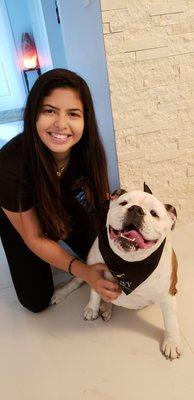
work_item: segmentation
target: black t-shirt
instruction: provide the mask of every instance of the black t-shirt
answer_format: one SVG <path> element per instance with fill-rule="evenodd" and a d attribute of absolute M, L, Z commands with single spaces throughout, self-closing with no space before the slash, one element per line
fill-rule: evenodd
<path fill-rule="evenodd" d="M 20 212 L 20 198 L 19 196 L 21 191 L 21 211 L 26 211 L 34 206 L 33 183 L 32 178 L 28 169 L 28 165 L 25 163 L 23 155 L 23 134 L 19 134 L 4 145 L 0 151 L 0 206 L 10 211 L 15 212 Z"/>
<path fill-rule="evenodd" d="M 35 206 L 36 208 L 36 198 L 34 190 L 33 178 L 30 169 L 28 162 L 24 156 L 23 149 L 23 140 L 24 136 L 23 134 L 19 134 L 7 143 L 0 151 L 0 206 L 12 212 L 26 211 Z M 75 162 L 70 161 L 70 163 L 64 177 L 62 177 L 60 181 L 61 191 L 61 197 L 65 208 L 69 209 L 69 203 L 71 203 L 71 212 L 76 203 L 82 204 L 81 205 L 90 212 L 90 208 L 86 200 L 83 189 L 83 178 L 81 173 L 80 166 L 75 165 Z"/>
<path fill-rule="evenodd" d="M 97 227 L 96 214 L 93 207 L 87 201 L 84 191 L 84 182 L 81 162 L 72 150 L 70 161 L 67 169 L 65 173 L 60 179 L 61 200 L 65 213 L 69 218 L 71 231 L 66 240 L 67 244 L 71 247 L 84 259 L 97 234 Z M 34 179 L 31 172 L 31 168 L 23 148 L 23 144 L 24 134 L 19 134 L 7 143 L 0 151 L 0 206 L 12 212 L 26 211 L 34 206 L 38 215 L 39 207 L 38 193 L 36 197 Z M 0 215 L 7 219 L 0 209 Z"/>

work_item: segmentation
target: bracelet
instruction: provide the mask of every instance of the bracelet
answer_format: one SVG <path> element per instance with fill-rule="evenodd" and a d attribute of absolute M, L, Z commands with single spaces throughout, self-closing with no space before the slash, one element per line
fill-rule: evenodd
<path fill-rule="evenodd" d="M 80 260 L 76 257 L 75 257 L 72 259 L 71 260 L 68 267 L 67 272 L 73 276 L 74 276 L 71 271 L 71 268 L 73 261 L 78 260 Z"/>

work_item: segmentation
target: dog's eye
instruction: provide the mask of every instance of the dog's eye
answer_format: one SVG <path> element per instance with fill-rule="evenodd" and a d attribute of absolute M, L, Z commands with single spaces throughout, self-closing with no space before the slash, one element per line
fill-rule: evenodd
<path fill-rule="evenodd" d="M 128 202 L 126 201 L 122 201 L 124 202 L 119 203 L 119 205 L 124 206 L 128 204 Z"/>
<path fill-rule="evenodd" d="M 158 217 L 157 213 L 153 210 L 151 210 L 150 213 L 153 217 L 157 217 L 158 219 Z"/>

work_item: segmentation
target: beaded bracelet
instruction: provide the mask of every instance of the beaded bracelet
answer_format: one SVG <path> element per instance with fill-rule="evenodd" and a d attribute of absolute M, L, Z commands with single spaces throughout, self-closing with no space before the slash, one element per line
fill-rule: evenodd
<path fill-rule="evenodd" d="M 73 261 L 78 260 L 80 260 L 76 257 L 75 257 L 73 258 L 72 258 L 70 262 L 68 267 L 67 272 L 73 276 L 72 271 L 71 273 L 71 268 Z"/>

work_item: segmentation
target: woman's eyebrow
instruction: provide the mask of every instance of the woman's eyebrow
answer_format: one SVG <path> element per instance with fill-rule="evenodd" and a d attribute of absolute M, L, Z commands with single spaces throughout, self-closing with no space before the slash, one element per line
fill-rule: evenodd
<path fill-rule="evenodd" d="M 68 109 L 68 111 L 77 111 L 82 112 L 82 110 L 78 108 L 70 108 L 72 109 Z"/>
<path fill-rule="evenodd" d="M 52 105 L 48 104 L 43 104 L 43 107 L 50 107 L 54 109 L 58 110 L 60 109 Z M 76 111 L 83 112 L 81 109 L 77 108 L 71 108 L 67 110 L 69 111 L 73 112 L 71 111 Z"/>
<path fill-rule="evenodd" d="M 55 109 L 58 110 L 58 108 L 52 105 L 48 104 L 43 104 L 42 107 L 50 107 Z"/>

